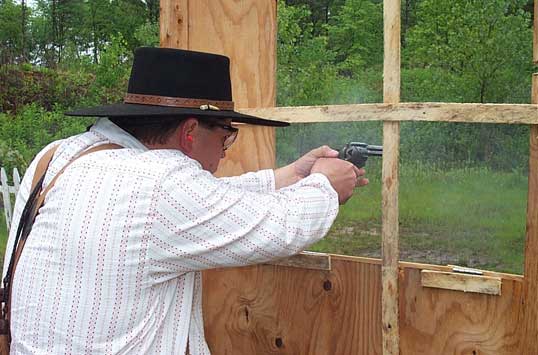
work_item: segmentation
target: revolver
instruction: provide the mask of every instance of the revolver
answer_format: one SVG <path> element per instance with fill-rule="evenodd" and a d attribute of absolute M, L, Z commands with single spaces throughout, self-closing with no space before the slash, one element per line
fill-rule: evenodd
<path fill-rule="evenodd" d="M 339 158 L 348 161 L 352 163 L 359 168 L 364 167 L 369 156 L 382 156 L 383 150 L 382 146 L 370 145 L 365 143 L 357 142 L 351 142 L 345 145 L 339 152 Z"/>

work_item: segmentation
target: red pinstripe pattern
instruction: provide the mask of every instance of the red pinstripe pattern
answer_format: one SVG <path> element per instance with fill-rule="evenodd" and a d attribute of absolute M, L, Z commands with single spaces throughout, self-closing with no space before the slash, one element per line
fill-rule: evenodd
<path fill-rule="evenodd" d="M 128 241 L 130 235 L 134 227 L 133 222 L 136 207 L 139 196 L 140 181 L 135 181 L 131 195 L 129 196 L 129 200 L 125 223 L 120 240 L 119 247 L 118 270 L 115 283 L 115 292 L 112 310 L 112 315 L 108 327 L 106 339 L 106 354 L 113 354 L 112 343 L 113 338 L 118 335 L 118 322 L 122 313 L 125 311 L 124 296 L 127 291 L 125 284 L 125 275 L 128 271 L 126 266 Z"/>
<path fill-rule="evenodd" d="M 86 339 L 86 347 L 85 351 L 87 354 L 91 354 L 93 349 L 93 345 L 95 338 L 96 324 L 101 302 L 102 304 L 102 291 L 104 287 L 103 276 L 105 265 L 105 255 L 108 251 L 107 242 L 110 237 L 110 230 L 114 222 L 113 219 L 115 209 L 123 180 L 121 175 L 113 184 L 113 190 L 107 207 L 101 231 L 99 235 L 96 276 L 93 290 L 92 303 L 89 325 L 90 331 Z"/>
<path fill-rule="evenodd" d="M 83 289 L 84 267 L 87 261 L 85 254 L 87 251 L 87 239 L 92 237 L 89 232 L 91 222 L 96 205 L 97 195 L 102 186 L 104 180 L 103 176 L 99 176 L 90 189 L 89 202 L 85 204 L 84 216 L 82 222 L 82 227 L 76 241 L 77 247 L 76 262 L 74 276 L 74 286 L 72 290 L 71 301 L 71 305 L 69 313 L 69 319 L 67 329 L 67 340 L 65 350 L 66 354 L 74 354 L 78 353 L 73 348 L 73 342 L 76 330 L 75 328 L 79 317 L 81 316 L 78 311 L 81 302 L 84 302 L 82 293 Z M 86 337 L 93 338 L 95 329 L 90 329 Z"/>
<path fill-rule="evenodd" d="M 191 355 L 209 355 L 203 329 L 201 276 L 199 270 L 261 262 L 295 253 L 321 238 L 328 230 L 338 210 L 337 196 L 324 176 L 316 174 L 286 188 L 274 192 L 274 173 L 268 170 L 235 177 L 218 179 L 202 169 L 199 163 L 174 150 L 147 150 L 144 146 L 105 119 L 101 119 L 89 132 L 61 141 L 44 184 L 77 154 L 97 144 L 114 142 L 128 149 L 98 152 L 82 158 L 69 167 L 50 192 L 27 243 L 19 264 L 14 284 L 12 318 L 12 349 L 21 355 L 31 351 L 50 354 L 134 353 L 139 354 L 184 354 L 188 343 Z M 21 185 L 21 192 L 15 207 L 15 225 L 27 195 L 36 163 L 32 163 Z M 11 234 L 8 247 L 13 243 Z"/>

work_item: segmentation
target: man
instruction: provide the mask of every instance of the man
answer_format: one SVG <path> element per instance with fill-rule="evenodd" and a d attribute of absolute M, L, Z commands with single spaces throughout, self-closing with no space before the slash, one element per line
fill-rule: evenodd
<path fill-rule="evenodd" d="M 80 110 L 69 114 L 77 116 L 102 116 L 88 132 L 53 143 L 38 154 L 24 178 L 17 201 L 7 250 L 12 250 L 17 223 L 27 199 L 37 162 L 52 147 L 57 147 L 44 179 L 43 188 L 71 161 L 55 182 L 36 218 L 17 265 L 11 299 L 11 352 L 19 354 L 185 354 L 187 347 L 192 355 L 211 353 L 204 339 L 201 303 L 201 269 L 252 264 L 297 253 L 326 234 L 338 211 L 338 204 L 343 203 L 352 195 L 354 187 L 367 184 L 363 170 L 336 158 L 337 152 L 325 147 L 318 148 L 286 167 L 227 178 L 217 178 L 212 175 L 239 132 L 232 122 L 279 126 L 287 124 L 245 115 L 233 111 L 228 58 L 216 55 L 171 49 L 144 48 L 136 51 L 128 91 L 124 103 Z M 98 151 L 79 157 L 85 150 L 111 142 L 123 148 Z M 4 276 L 10 256 L 5 259 Z"/>

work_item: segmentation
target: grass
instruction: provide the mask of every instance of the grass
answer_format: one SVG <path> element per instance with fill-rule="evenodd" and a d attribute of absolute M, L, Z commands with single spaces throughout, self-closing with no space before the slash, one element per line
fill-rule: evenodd
<path fill-rule="evenodd" d="M 453 264 L 519 274 L 523 272 L 527 193 L 527 176 L 517 172 L 499 172 L 484 168 L 463 168 L 446 171 L 439 168 L 416 165 L 408 166 L 401 167 L 399 200 L 400 212 L 400 260 L 438 264 Z M 342 206 L 338 217 L 327 237 L 310 248 L 315 251 L 364 256 L 379 257 L 381 253 L 381 176 L 375 166 L 370 172 L 370 185 L 360 189 L 346 205 Z"/>

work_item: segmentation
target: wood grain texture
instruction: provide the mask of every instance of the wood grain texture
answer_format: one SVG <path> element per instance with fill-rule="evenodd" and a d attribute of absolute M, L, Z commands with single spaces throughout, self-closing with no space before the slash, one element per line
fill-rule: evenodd
<path fill-rule="evenodd" d="M 381 260 L 332 255 L 332 271 L 311 270 L 265 265 L 215 271 L 204 275 L 204 287 L 210 287 L 211 292 L 204 292 L 204 311 L 207 324 L 206 333 L 213 354 L 255 355 L 274 354 L 299 355 L 376 355 L 382 353 L 381 316 Z M 405 355 L 463 355 L 484 354 L 499 355 L 532 354 L 521 351 L 519 334 L 523 317 L 522 304 L 523 281 L 520 276 L 491 273 L 502 280 L 502 296 L 495 296 L 421 287 L 421 273 L 425 265 L 400 262 L 400 354 Z M 446 270 L 450 268 L 439 266 L 433 269 Z"/>
<path fill-rule="evenodd" d="M 400 10 L 401 4 L 400 0 L 383 0 L 383 7 L 384 35 L 384 58 L 383 81 L 383 103 L 396 103 L 400 102 L 400 51 L 401 31 Z"/>
<path fill-rule="evenodd" d="M 382 327 L 384 335 L 383 354 L 399 354 L 398 281 L 399 237 L 399 226 L 398 221 L 399 217 L 398 201 L 399 179 L 398 173 L 399 155 L 399 123 L 383 122 L 383 145 L 384 149 L 382 167 L 382 281 Z"/>
<path fill-rule="evenodd" d="M 168 0 L 160 2 L 160 46 L 170 48 L 180 48 L 187 49 L 189 48 L 188 37 L 188 0 Z"/>
<path fill-rule="evenodd" d="M 423 270 L 421 274 L 421 285 L 424 287 L 438 288 L 466 292 L 471 292 L 488 294 L 493 295 L 501 295 L 501 278 L 478 275 L 473 275 L 458 273 Z"/>
<path fill-rule="evenodd" d="M 398 278 L 399 240 L 398 216 L 399 212 L 398 201 L 399 179 L 398 175 L 400 134 L 399 129 L 399 122 L 383 122 L 383 144 L 384 148 L 382 170 L 382 265 L 381 269 L 382 279 L 382 317 L 383 355 L 396 355 L 400 353 L 398 297 L 399 282 Z M 383 103 L 388 104 L 398 104 L 400 100 L 400 15 L 401 0 L 383 0 L 384 31 L 384 59 L 383 82 Z"/>
<path fill-rule="evenodd" d="M 525 305 L 524 330 L 523 336 L 524 354 L 538 354 L 538 265 L 538 125 L 531 125 L 530 131 L 529 156 L 528 190 L 527 211 L 526 236 L 525 247 L 525 264 L 524 268 L 525 282 L 525 289 L 524 293 Z M 532 93 L 531 97 L 532 103 L 538 103 L 538 75 L 534 74 L 532 78 Z"/>
<path fill-rule="evenodd" d="M 421 269 L 405 268 L 401 274 L 400 286 L 400 342 L 401 355 L 461 355 L 505 355 L 534 354 L 534 352 L 521 351 L 520 334 L 521 323 L 523 316 L 522 298 L 523 284 L 521 280 L 511 279 L 502 279 L 502 296 L 497 296 L 420 287 Z"/>
<path fill-rule="evenodd" d="M 333 264 L 331 272 L 264 265 L 205 273 L 204 285 L 211 285 L 212 293 L 204 292 L 205 318 L 210 326 L 206 334 L 213 354 L 242 354 L 246 355 L 281 354 L 293 355 L 310 354 L 328 355 L 341 354 L 372 355 L 381 354 L 380 303 L 380 269 L 378 265 L 341 260 Z"/>
<path fill-rule="evenodd" d="M 293 123 L 345 122 L 358 121 L 422 121 L 445 122 L 480 123 L 529 124 L 538 124 L 538 106 L 529 104 L 507 104 L 447 103 L 400 103 L 398 104 L 359 104 L 292 107 L 282 107 L 255 109 L 242 109 L 241 112 L 262 117 L 277 119 Z"/>
<path fill-rule="evenodd" d="M 285 258 L 275 260 L 267 263 L 267 264 L 272 265 L 294 267 L 305 269 L 318 270 L 322 270 L 331 271 L 331 258 L 330 254 L 321 253 L 305 251 L 295 255 Z"/>
<path fill-rule="evenodd" d="M 275 105 L 276 95 L 276 2 L 269 0 L 249 0 L 233 1 L 197 0 L 189 2 L 189 48 L 193 50 L 207 51 L 227 55 L 231 60 L 231 69 L 233 97 L 237 108 L 254 107 L 271 107 Z M 217 172 L 217 176 L 228 176 L 275 166 L 275 128 L 254 126 L 248 127 L 242 125 L 237 141 L 221 163 Z"/>

